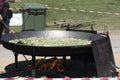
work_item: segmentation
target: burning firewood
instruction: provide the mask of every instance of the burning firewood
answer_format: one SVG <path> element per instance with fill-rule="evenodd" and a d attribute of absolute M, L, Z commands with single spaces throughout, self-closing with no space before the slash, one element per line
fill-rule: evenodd
<path fill-rule="evenodd" d="M 62 62 L 58 62 L 56 65 L 57 71 L 60 72 L 64 72 L 63 65 L 63 63 Z"/>
<path fill-rule="evenodd" d="M 58 59 L 55 57 L 54 58 L 41 60 L 37 60 L 35 65 L 38 70 L 46 71 L 49 70 L 54 70 L 60 72 L 64 72 L 63 66 L 63 62 Z"/>
<path fill-rule="evenodd" d="M 58 61 L 57 59 L 53 61 L 50 66 L 50 69 L 54 69 L 55 68 Z"/>

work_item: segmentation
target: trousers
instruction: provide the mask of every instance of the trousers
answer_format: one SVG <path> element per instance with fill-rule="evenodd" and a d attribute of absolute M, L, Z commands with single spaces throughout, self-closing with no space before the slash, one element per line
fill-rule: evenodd
<path fill-rule="evenodd" d="M 3 32 L 4 27 L 2 26 L 4 26 L 2 22 L 0 20 L 0 40 Z"/>

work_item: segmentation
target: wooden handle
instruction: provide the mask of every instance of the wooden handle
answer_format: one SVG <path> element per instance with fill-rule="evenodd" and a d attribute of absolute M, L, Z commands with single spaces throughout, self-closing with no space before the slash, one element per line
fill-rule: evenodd
<path fill-rule="evenodd" d="M 11 31 L 11 29 L 9 29 L 9 28 L 2 20 L 0 21 L 4 24 L 4 28 L 9 31 Z"/>

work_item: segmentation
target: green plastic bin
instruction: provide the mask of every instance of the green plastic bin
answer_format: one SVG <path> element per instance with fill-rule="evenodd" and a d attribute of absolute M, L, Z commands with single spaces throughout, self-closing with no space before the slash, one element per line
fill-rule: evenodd
<path fill-rule="evenodd" d="M 46 24 L 46 9 L 45 5 L 44 5 L 40 3 L 26 3 L 22 4 L 21 8 L 22 6 L 22 19 L 23 23 L 22 26 L 22 30 L 45 30 Z"/>

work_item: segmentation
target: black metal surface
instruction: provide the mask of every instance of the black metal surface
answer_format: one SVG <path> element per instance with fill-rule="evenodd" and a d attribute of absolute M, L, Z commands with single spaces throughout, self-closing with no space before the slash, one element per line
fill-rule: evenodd
<path fill-rule="evenodd" d="M 44 56 L 54 56 L 73 55 L 77 54 L 81 52 L 82 53 L 88 53 L 91 49 L 91 45 L 87 45 L 71 46 L 62 46 L 56 47 L 52 46 L 54 47 L 37 46 L 31 46 L 18 44 L 10 43 L 9 41 L 13 39 L 15 39 L 12 35 L 8 34 L 4 34 L 6 35 L 3 35 L 1 40 L 4 47 L 13 51 L 13 52 L 29 55 Z M 82 32 L 68 31 L 21 31 L 23 32 L 19 32 L 15 34 L 22 38 L 35 37 L 45 37 L 60 38 L 77 38 L 90 40 L 91 38 L 96 36 L 96 39 L 102 38 L 102 36 L 99 36 L 96 34 Z"/>
<path fill-rule="evenodd" d="M 103 38 L 92 42 L 91 46 L 92 44 L 92 48 L 93 54 L 95 60 L 97 72 L 97 75 L 99 75 L 99 77 L 106 77 L 107 76 L 112 77 L 112 71 L 117 71 L 113 68 L 115 67 L 112 67 L 112 65 L 115 65 L 113 54 L 112 48 L 111 45 L 109 36 Z"/>
<path fill-rule="evenodd" d="M 73 31 L 82 32 L 93 33 L 97 33 L 97 31 L 93 30 L 81 30 L 69 29 L 69 28 L 65 30 L 67 31 Z"/>

